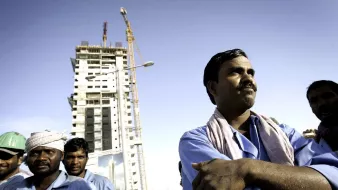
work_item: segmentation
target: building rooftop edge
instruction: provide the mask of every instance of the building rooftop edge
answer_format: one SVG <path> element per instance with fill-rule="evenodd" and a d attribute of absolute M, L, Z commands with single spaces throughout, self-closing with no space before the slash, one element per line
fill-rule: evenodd
<path fill-rule="evenodd" d="M 90 45 L 88 46 L 84 45 L 86 46 L 80 45 L 79 45 L 75 47 L 77 48 L 75 49 L 84 48 L 90 48 L 105 49 L 122 49 L 126 50 L 128 48 L 124 47 L 105 47 L 98 45 Z"/>

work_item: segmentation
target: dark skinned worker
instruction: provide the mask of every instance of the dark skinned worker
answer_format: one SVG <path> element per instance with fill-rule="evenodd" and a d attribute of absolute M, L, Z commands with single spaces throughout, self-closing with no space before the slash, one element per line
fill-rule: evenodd
<path fill-rule="evenodd" d="M 26 138 L 22 135 L 16 132 L 6 132 L 0 136 L 0 185 L 9 181 L 21 181 L 25 178 L 30 176 L 25 172 L 21 170 L 20 171 L 20 166 L 23 162 L 23 157 L 25 149 Z"/>
<path fill-rule="evenodd" d="M 113 184 L 105 177 L 95 174 L 86 169 L 85 169 L 87 162 L 89 158 L 88 156 L 89 148 L 88 143 L 85 139 L 81 138 L 74 138 L 70 140 L 65 144 L 64 149 L 65 158 L 63 161 L 64 166 L 68 174 L 73 176 L 77 176 L 82 178 L 88 183 L 95 186 L 97 190 L 113 190 L 114 188 Z"/>
<path fill-rule="evenodd" d="M 325 149 L 333 151 L 338 151 L 338 84 L 332 81 L 326 80 L 319 80 L 321 81 L 316 81 L 311 84 L 308 88 L 307 93 L 307 98 L 313 113 L 314 113 L 321 122 L 318 128 L 316 137 L 316 141 Z"/>
<path fill-rule="evenodd" d="M 250 110 L 254 104 L 257 88 L 254 78 L 255 72 L 245 52 L 239 49 L 234 49 L 216 54 L 208 63 L 204 71 L 204 83 L 211 102 L 217 106 L 206 126 L 186 132 L 180 140 L 179 147 L 180 159 L 182 163 L 182 177 L 184 190 L 212 190 L 219 190 L 262 189 L 285 190 L 293 189 L 297 190 L 304 189 L 308 190 L 315 189 L 325 190 L 338 188 L 338 159 L 333 153 L 326 153 L 324 149 L 312 140 L 305 139 L 302 135 L 286 125 L 278 125 L 269 118 L 260 115 Z"/>
<path fill-rule="evenodd" d="M 34 176 L 26 178 L 26 179 L 18 183 L 8 183 L 4 188 L 4 190 L 53 190 L 92 190 L 89 186 L 83 179 L 76 177 L 70 176 L 63 171 L 59 170 L 60 163 L 63 159 L 63 155 L 64 145 L 67 139 L 65 135 L 61 133 L 57 133 L 48 131 L 42 132 L 32 133 L 31 137 L 26 141 L 26 148 L 27 156 L 26 163 L 30 170 L 34 175 Z"/>

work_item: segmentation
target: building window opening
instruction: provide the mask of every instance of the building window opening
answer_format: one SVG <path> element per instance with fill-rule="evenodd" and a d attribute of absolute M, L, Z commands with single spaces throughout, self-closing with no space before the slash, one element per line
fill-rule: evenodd
<path fill-rule="evenodd" d="M 108 100 L 102 100 L 102 104 L 110 104 L 110 101 Z"/>
<path fill-rule="evenodd" d="M 113 93 L 102 93 L 102 98 L 112 98 L 113 97 Z"/>

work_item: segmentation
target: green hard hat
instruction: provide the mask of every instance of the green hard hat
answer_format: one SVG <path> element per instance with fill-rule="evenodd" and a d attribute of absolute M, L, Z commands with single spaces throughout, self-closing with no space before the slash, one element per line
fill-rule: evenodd
<path fill-rule="evenodd" d="M 16 132 L 9 132 L 2 134 L 0 137 L 0 151 L 6 152 L 10 154 L 15 155 L 19 152 L 22 151 L 26 150 L 25 149 L 26 138 L 22 135 Z"/>

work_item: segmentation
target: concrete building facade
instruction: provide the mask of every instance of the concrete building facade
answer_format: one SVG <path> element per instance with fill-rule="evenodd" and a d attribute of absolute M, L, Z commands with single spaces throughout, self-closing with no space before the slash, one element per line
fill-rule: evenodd
<path fill-rule="evenodd" d="M 114 47 L 89 46 L 87 42 L 82 42 L 81 45 L 76 47 L 76 58 L 71 58 L 71 61 L 74 73 L 74 91 L 68 99 L 72 109 L 72 128 L 71 132 L 74 137 L 81 137 L 88 141 L 90 152 L 87 168 L 93 172 L 107 177 L 116 185 L 115 189 L 140 189 L 140 178 L 138 166 L 137 151 L 135 144 L 135 133 L 132 120 L 132 107 L 130 97 L 130 78 L 129 71 L 124 69 L 128 67 L 127 58 L 127 49 L 122 47 L 121 43 L 117 43 Z"/>

